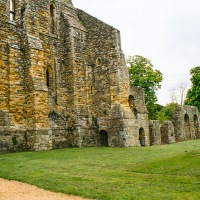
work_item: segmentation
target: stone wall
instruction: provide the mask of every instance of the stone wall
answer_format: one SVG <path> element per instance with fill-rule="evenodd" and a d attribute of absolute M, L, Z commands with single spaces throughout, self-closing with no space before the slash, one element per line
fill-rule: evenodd
<path fill-rule="evenodd" d="M 99 130 L 104 130 L 108 132 L 109 146 L 135 146 L 139 145 L 138 134 L 136 130 L 136 124 L 134 116 L 130 109 L 128 102 L 129 90 L 129 81 L 127 68 L 125 66 L 125 61 L 123 53 L 121 49 L 120 35 L 119 31 L 110 26 L 107 25 L 94 17 L 92 17 L 83 11 L 79 10 L 78 13 L 79 18 L 88 31 L 89 33 L 89 56 L 87 85 L 90 91 L 89 95 L 90 109 L 92 116 L 98 120 Z"/>
<path fill-rule="evenodd" d="M 161 125 L 160 125 L 159 121 L 155 120 L 151 120 L 149 123 L 149 129 L 150 141 L 150 145 L 161 145 L 161 133 L 160 129 Z"/>
<path fill-rule="evenodd" d="M 164 144 L 170 144 L 175 142 L 175 136 L 174 127 L 171 121 L 165 121 L 161 126 L 160 130 L 161 132 L 161 143 Z"/>
<path fill-rule="evenodd" d="M 149 127 L 150 143 L 152 145 L 157 145 L 161 143 L 164 144 L 168 144 L 176 142 L 189 140 L 196 139 L 200 138 L 200 122 L 199 124 L 200 117 L 199 112 L 197 107 L 191 106 L 178 106 L 174 111 L 173 121 L 167 121 L 162 124 L 162 125 L 157 121 L 150 121 Z"/>
<path fill-rule="evenodd" d="M 135 118 L 137 126 L 137 131 L 139 139 L 141 146 L 148 146 L 150 145 L 149 130 L 148 113 L 147 108 L 145 104 L 144 93 L 144 89 L 140 87 L 132 87 L 131 90 L 129 98 L 129 104 L 133 113 L 134 113 Z"/>
<path fill-rule="evenodd" d="M 187 140 L 196 139 L 200 138 L 200 125 L 199 121 L 200 119 L 199 112 L 197 107 L 189 106 L 179 106 L 174 112 L 173 125 L 174 125 L 176 141 L 182 141 Z"/>
<path fill-rule="evenodd" d="M 117 29 L 74 7 L 71 0 L 15 0 L 15 10 L 10 13 L 10 0 L 0 0 L 0 7 L 0 122 L 0 151 L 41 150 L 48 150 L 53 148 L 95 146 L 119 146 L 123 147 L 140 146 L 147 146 L 151 144 L 160 144 L 161 137 L 158 122 L 150 122 L 149 129 L 148 115 L 144 99 L 144 92 L 142 88 L 138 87 L 131 88 L 129 84 L 129 78 L 124 56 L 121 48 L 120 33 Z M 186 108 L 185 111 L 176 111 L 174 122 L 176 136 L 177 140 L 194 139 L 199 137 L 199 113 L 193 108 Z M 185 131 L 180 133 L 177 131 L 182 130 L 184 125 Z M 183 124 L 184 116 L 187 123 Z M 187 115 L 182 114 L 187 111 Z"/>
<path fill-rule="evenodd" d="M 14 12 L 10 14 L 10 0 L 0 1 L 0 23 L 1 27 L 0 34 L 0 66 L 1 70 L 0 77 L 0 111 L 2 115 L 0 140 L 1 144 L 0 149 L 7 150 L 15 149 L 46 150 L 59 147 L 88 146 L 141 146 L 141 140 L 138 130 L 145 139 L 142 145 L 148 145 L 149 141 L 147 133 L 148 121 L 144 105 L 140 106 L 139 102 L 142 97 L 138 97 L 138 116 L 137 120 L 128 103 L 131 91 L 129 84 L 128 71 L 125 62 L 124 55 L 121 49 L 120 32 L 112 27 L 82 11 L 75 8 L 70 0 L 34 0 L 16 0 Z"/>

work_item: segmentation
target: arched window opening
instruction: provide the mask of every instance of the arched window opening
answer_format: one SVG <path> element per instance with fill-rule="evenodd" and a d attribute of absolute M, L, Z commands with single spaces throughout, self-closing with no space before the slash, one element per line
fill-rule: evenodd
<path fill-rule="evenodd" d="M 199 126 L 198 119 L 197 115 L 194 115 L 194 127 L 195 137 L 198 138 L 199 138 Z"/>
<path fill-rule="evenodd" d="M 55 18 L 56 12 L 55 14 L 56 11 L 54 3 L 53 2 L 50 6 L 50 29 L 51 33 L 55 33 Z"/>
<path fill-rule="evenodd" d="M 13 21 L 15 20 L 15 13 L 16 15 L 15 10 L 15 0 L 10 0 L 10 20 Z"/>
<path fill-rule="evenodd" d="M 47 87 L 50 87 L 50 76 L 49 69 L 47 69 L 46 72 L 46 81 Z"/>
<path fill-rule="evenodd" d="M 103 130 L 102 129 L 99 133 L 100 141 L 100 146 L 106 147 L 110 146 L 108 144 L 108 135 L 107 131 Z"/>
<path fill-rule="evenodd" d="M 191 138 L 190 129 L 190 125 L 189 116 L 186 114 L 185 113 L 184 120 L 184 124 L 185 134 L 185 138 L 186 140 L 190 140 Z"/>
<path fill-rule="evenodd" d="M 139 131 L 139 138 L 141 146 L 145 146 L 145 133 L 143 128 L 140 128 Z"/>
<path fill-rule="evenodd" d="M 128 100 L 130 108 L 132 111 L 136 119 L 137 119 L 137 110 L 135 105 L 134 98 L 132 95 L 130 95 Z"/>

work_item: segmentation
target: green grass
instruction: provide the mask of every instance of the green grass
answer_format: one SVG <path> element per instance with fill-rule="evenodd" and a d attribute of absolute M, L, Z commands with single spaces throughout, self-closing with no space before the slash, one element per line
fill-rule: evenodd
<path fill-rule="evenodd" d="M 159 199 L 166 200 L 170 199 L 175 200 L 181 200 L 186 199 L 191 200 L 200 199 L 200 140 L 190 141 L 167 145 L 147 147 L 127 148 L 76 148 L 55 150 L 44 152 L 32 152 L 5 154 L 0 154 L 0 177 L 7 179 L 17 180 L 35 185 L 48 190 L 81 196 L 90 198 L 108 200 L 135 200 L 150 199 L 155 200 Z"/>

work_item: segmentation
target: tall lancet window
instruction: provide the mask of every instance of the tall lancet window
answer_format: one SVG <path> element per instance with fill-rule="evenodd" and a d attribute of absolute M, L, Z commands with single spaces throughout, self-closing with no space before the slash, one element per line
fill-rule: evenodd
<path fill-rule="evenodd" d="M 55 22 L 55 18 L 56 12 L 55 5 L 53 2 L 50 6 L 50 29 L 51 33 L 55 33 L 55 26 L 56 26 Z"/>
<path fill-rule="evenodd" d="M 11 21 L 15 20 L 15 0 L 10 0 L 10 19 Z"/>
<path fill-rule="evenodd" d="M 46 72 L 46 81 L 47 87 L 50 87 L 50 78 L 49 69 L 47 69 Z"/>
<path fill-rule="evenodd" d="M 51 70 L 53 70 L 49 65 L 46 69 L 46 86 L 49 88 L 53 89 L 53 71 Z"/>

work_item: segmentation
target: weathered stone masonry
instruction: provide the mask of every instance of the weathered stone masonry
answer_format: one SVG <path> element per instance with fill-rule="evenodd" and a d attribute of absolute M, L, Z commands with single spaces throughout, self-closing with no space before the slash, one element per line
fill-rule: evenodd
<path fill-rule="evenodd" d="M 36 150 L 44 150 L 61 147 L 80 146 L 132 146 L 149 145 L 147 112 L 138 112 L 138 118 L 130 107 L 129 96 L 135 96 L 129 87 L 128 71 L 126 67 L 123 53 L 121 49 L 120 35 L 119 31 L 84 12 L 75 8 L 70 0 L 0 0 L 0 7 L 0 80 L 0 151 L 8 151 L 25 149 Z"/>
<path fill-rule="evenodd" d="M 180 141 L 196 139 L 200 138 L 200 129 L 199 118 L 200 120 L 199 112 L 197 107 L 189 106 L 181 106 L 177 108 L 174 113 L 173 126 L 174 124 L 174 130 L 176 134 L 175 136 L 176 141 Z"/>
<path fill-rule="evenodd" d="M 162 125 L 158 122 L 160 121 L 153 120 L 155 121 L 150 121 L 149 125 L 150 145 L 168 144 L 176 142 L 189 140 L 198 139 L 200 138 L 200 125 L 199 120 L 200 118 L 198 108 L 193 106 L 178 106 L 174 111 L 173 120 L 171 121 L 165 121 Z"/>
<path fill-rule="evenodd" d="M 165 142 L 173 142 L 173 125 L 169 124 L 163 127 L 164 132 L 157 129 L 151 132 L 151 125 L 148 121 L 148 115 L 144 99 L 144 90 L 138 87 L 130 88 L 128 72 L 125 62 L 124 55 L 121 49 L 120 35 L 119 31 L 81 10 L 75 8 L 70 0 L 0 0 L 0 151 L 39 150 L 45 150 L 63 147 L 106 146 L 119 146 L 123 147 L 140 146 L 147 146 L 152 144 L 152 134 L 161 144 L 161 139 L 165 137 Z M 184 125 L 185 130 L 184 135 L 179 134 L 177 126 L 183 119 L 181 111 L 174 120 L 174 130 L 177 140 L 193 139 L 199 137 L 199 115 L 196 111 L 192 122 L 189 116 L 184 115 L 185 124 L 194 123 L 193 133 L 189 134 L 187 125 Z"/>

